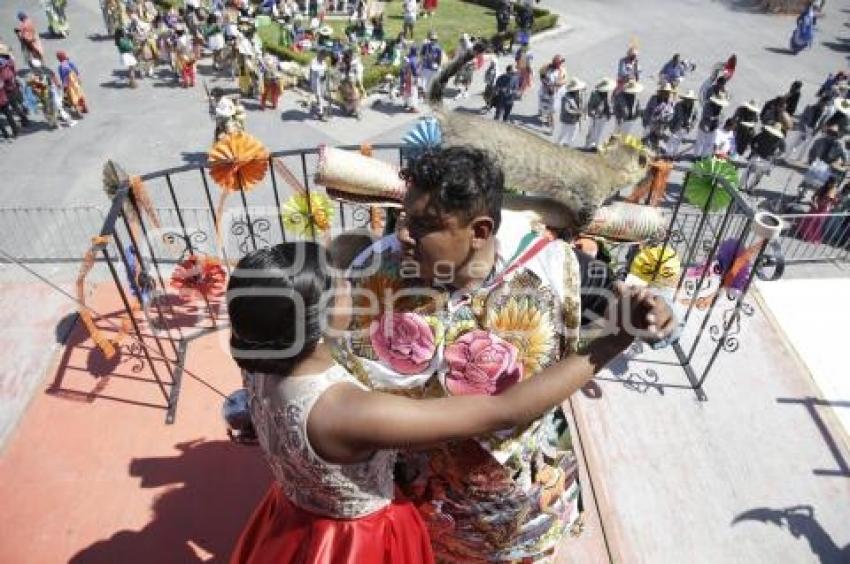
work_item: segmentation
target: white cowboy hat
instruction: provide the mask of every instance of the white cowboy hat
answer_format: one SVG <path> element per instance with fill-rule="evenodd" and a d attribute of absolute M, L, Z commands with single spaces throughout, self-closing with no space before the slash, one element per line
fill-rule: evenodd
<path fill-rule="evenodd" d="M 236 109 L 234 104 L 232 100 L 228 97 L 224 97 L 219 100 L 215 110 L 216 116 L 225 118 L 232 117 L 236 113 Z"/>
<path fill-rule="evenodd" d="M 579 78 L 573 77 L 567 83 L 565 87 L 567 92 L 578 91 L 585 89 L 587 85 Z"/>
<path fill-rule="evenodd" d="M 333 29 L 328 25 L 323 25 L 323 26 L 319 28 L 318 32 L 320 35 L 327 36 L 332 36 L 333 34 Z"/>
<path fill-rule="evenodd" d="M 782 139 L 784 138 L 784 134 L 779 126 L 775 125 L 764 125 L 763 130 L 778 138 Z"/>
<path fill-rule="evenodd" d="M 724 97 L 719 97 L 716 95 L 712 95 L 709 99 L 711 102 L 721 107 L 726 107 L 729 103 L 729 102 L 728 98 Z"/>
<path fill-rule="evenodd" d="M 760 110 L 759 106 L 757 101 L 751 99 L 747 102 L 741 105 L 744 107 L 754 112 L 759 112 Z"/>
<path fill-rule="evenodd" d="M 35 58 L 30 61 L 30 65 L 34 68 L 40 68 L 42 67 L 42 63 L 40 59 Z"/>
<path fill-rule="evenodd" d="M 849 89 L 850 89 L 850 84 L 849 82 L 845 80 L 841 80 L 835 84 L 835 88 L 845 91 Z"/>
<path fill-rule="evenodd" d="M 678 96 L 682 99 L 688 99 L 695 100 L 696 98 L 696 94 L 693 89 L 690 89 Z"/>
<path fill-rule="evenodd" d="M 674 90 L 671 84 L 665 82 L 665 83 L 660 84 L 658 88 L 657 89 L 658 92 L 673 92 Z"/>
<path fill-rule="evenodd" d="M 741 126 L 752 129 L 753 128 L 755 127 L 756 123 L 754 122 L 745 121 L 741 121 L 740 124 Z"/>
<path fill-rule="evenodd" d="M 644 87 L 638 81 L 630 80 L 625 86 L 623 90 L 625 93 L 632 94 L 637 94 L 643 91 Z"/>
<path fill-rule="evenodd" d="M 850 112 L 850 100 L 843 98 L 839 98 L 835 100 L 834 104 L 836 111 L 846 115 Z"/>
<path fill-rule="evenodd" d="M 616 84 L 612 78 L 605 77 L 595 86 L 595 90 L 602 92 L 609 92 L 615 88 Z"/>

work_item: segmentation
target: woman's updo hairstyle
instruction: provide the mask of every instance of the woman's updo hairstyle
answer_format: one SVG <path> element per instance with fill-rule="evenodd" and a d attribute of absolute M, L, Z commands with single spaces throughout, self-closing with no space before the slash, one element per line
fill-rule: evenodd
<path fill-rule="evenodd" d="M 273 247 L 257 250 L 243 257 L 238 263 L 230 278 L 227 293 L 227 304 L 231 325 L 231 354 L 238 365 L 246 371 L 273 374 L 284 376 L 289 374 L 297 361 L 314 350 L 322 335 L 323 330 L 326 300 L 333 282 L 326 249 L 315 242 L 300 241 L 280 244 Z"/>

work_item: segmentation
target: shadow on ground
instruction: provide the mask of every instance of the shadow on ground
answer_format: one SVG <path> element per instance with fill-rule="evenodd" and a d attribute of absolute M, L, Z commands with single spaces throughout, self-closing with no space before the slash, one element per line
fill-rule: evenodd
<path fill-rule="evenodd" d="M 764 507 L 755 508 L 744 512 L 736 516 L 732 522 L 733 526 L 745 521 L 754 521 L 766 524 L 772 524 L 787 530 L 795 538 L 803 537 L 808 543 L 812 552 L 822 564 L 840 564 L 850 562 L 850 545 L 839 547 L 829 534 L 815 518 L 814 509 L 811 505 L 799 505 L 781 509 L 775 509 Z"/>
<path fill-rule="evenodd" d="M 239 445 L 226 441 L 204 441 L 200 439 L 174 445 L 179 452 L 176 456 L 132 459 L 129 465 L 129 475 L 141 479 L 140 488 L 172 487 L 157 499 L 152 506 L 153 518 L 140 530 L 122 530 L 84 549 L 70 559 L 72 564 L 121 563 L 125 564 L 150 562 L 153 554 L 166 555 L 169 562 L 226 562 L 244 526 L 270 484 L 270 474 L 258 449 Z"/>

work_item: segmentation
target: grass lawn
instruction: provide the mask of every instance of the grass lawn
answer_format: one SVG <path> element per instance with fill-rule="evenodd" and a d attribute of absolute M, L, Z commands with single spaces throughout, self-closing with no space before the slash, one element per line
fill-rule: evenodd
<path fill-rule="evenodd" d="M 415 25 L 414 36 L 418 44 L 425 39 L 431 30 L 436 31 L 441 45 L 448 55 L 452 55 L 463 32 L 475 36 L 490 37 L 496 33 L 495 10 L 466 0 L 439 0 L 438 9 L 433 17 L 427 18 L 419 17 Z M 266 49 L 285 59 L 294 60 L 302 64 L 308 64 L 316 54 L 312 52 L 297 53 L 292 50 L 281 46 L 281 27 L 275 23 L 260 28 L 259 33 Z M 398 0 L 394 0 L 385 4 L 384 19 L 385 39 L 393 39 L 401 32 L 403 20 L 403 3 Z M 365 68 L 364 81 L 366 88 L 370 88 L 380 82 L 385 74 L 399 72 L 397 67 L 382 66 L 376 65 L 377 53 L 362 58 Z M 535 19 L 534 32 L 555 26 L 557 16 L 541 12 Z M 328 20 L 325 22 L 334 29 L 334 37 L 343 39 L 348 20 Z"/>

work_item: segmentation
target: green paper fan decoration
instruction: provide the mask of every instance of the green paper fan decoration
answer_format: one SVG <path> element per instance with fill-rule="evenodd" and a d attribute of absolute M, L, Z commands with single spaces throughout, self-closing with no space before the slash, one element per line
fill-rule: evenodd
<path fill-rule="evenodd" d="M 724 179 L 734 188 L 738 188 L 738 176 L 736 168 L 726 160 L 709 157 L 696 162 L 689 174 L 684 189 L 684 196 L 689 203 L 700 208 L 705 208 L 716 177 Z M 712 212 L 725 209 L 732 202 L 732 196 L 718 184 L 707 210 Z"/>
<path fill-rule="evenodd" d="M 323 234 L 331 228 L 334 215 L 334 208 L 333 203 L 325 194 L 318 192 L 311 192 L 308 206 L 307 192 L 300 192 L 293 195 L 281 208 L 282 219 L 286 230 L 301 236 L 310 236 L 314 234 Z"/>

